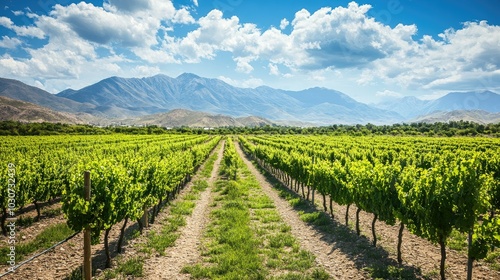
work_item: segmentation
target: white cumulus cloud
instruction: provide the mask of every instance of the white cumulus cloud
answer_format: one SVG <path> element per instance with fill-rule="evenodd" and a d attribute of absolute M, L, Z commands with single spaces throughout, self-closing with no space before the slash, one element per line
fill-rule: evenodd
<path fill-rule="evenodd" d="M 281 20 L 280 25 L 280 29 L 282 30 L 286 28 L 289 24 L 289 21 L 285 18 Z"/>
<path fill-rule="evenodd" d="M 7 36 L 2 36 L 2 40 L 0 40 L 0 48 L 13 49 L 22 44 L 22 43 L 19 39 L 15 38 L 11 38 Z"/>
<path fill-rule="evenodd" d="M 463 28 L 457 30 L 449 29 L 442 33 L 437 40 L 425 35 L 420 42 L 416 42 L 413 49 L 409 51 L 396 53 L 373 63 L 370 67 L 363 72 L 362 82 L 370 82 L 379 78 L 391 83 L 395 82 L 405 87 L 439 90 L 471 90 L 479 88 L 500 88 L 500 26 L 492 26 L 485 21 L 464 23 Z"/>
<path fill-rule="evenodd" d="M 269 73 L 270 75 L 279 76 L 280 74 L 279 70 L 277 65 L 271 63 L 270 62 L 268 66 L 269 68 Z"/>
<path fill-rule="evenodd" d="M 14 24 L 10 18 L 4 17 L 0 17 L 0 26 L 3 26 L 15 32 L 17 36 L 26 37 L 32 37 L 40 39 L 43 39 L 45 36 L 44 32 L 37 27 L 35 26 L 18 26 Z"/>

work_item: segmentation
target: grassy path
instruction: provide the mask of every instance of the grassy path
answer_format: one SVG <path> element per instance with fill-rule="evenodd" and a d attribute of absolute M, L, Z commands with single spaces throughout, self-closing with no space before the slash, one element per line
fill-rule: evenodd
<path fill-rule="evenodd" d="M 225 177 L 229 174 L 222 174 L 223 178 L 217 182 L 214 191 L 214 201 L 211 205 L 210 221 L 202 241 L 202 260 L 194 265 L 186 266 L 183 271 L 196 279 L 332 279 L 321 266 L 316 263 L 314 255 L 303 249 L 291 231 L 291 227 L 281 218 L 272 199 L 268 197 L 253 174 L 241 160 L 234 150 L 234 146 L 230 145 L 229 149 L 233 149 L 238 166 L 236 180 L 230 180 Z M 224 158 L 223 163 L 231 161 Z M 222 168 L 226 170 L 233 170 L 230 168 Z"/>

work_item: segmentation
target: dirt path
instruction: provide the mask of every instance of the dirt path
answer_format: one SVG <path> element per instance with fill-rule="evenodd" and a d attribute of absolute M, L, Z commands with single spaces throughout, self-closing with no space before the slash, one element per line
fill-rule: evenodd
<path fill-rule="evenodd" d="M 302 248 L 313 253 L 316 257 L 316 261 L 331 275 L 336 279 L 369 279 L 364 272 L 358 269 L 353 261 L 336 249 L 331 240 L 325 239 L 325 236 L 303 222 L 299 217 L 298 213 L 291 207 L 289 203 L 280 197 L 271 184 L 256 168 L 248 159 L 241 149 L 236 143 L 236 150 L 252 173 L 257 179 L 266 194 L 273 200 L 277 210 L 285 222 L 292 227 L 291 232 L 298 240 Z"/>
<path fill-rule="evenodd" d="M 166 255 L 154 257 L 145 262 L 144 271 L 146 272 L 145 279 L 190 279 L 189 274 L 182 274 L 180 270 L 187 265 L 196 263 L 201 258 L 200 253 L 200 241 L 202 237 L 203 231 L 208 221 L 209 211 L 209 204 L 212 199 L 211 187 L 217 178 L 219 167 L 222 159 L 223 145 L 219 145 L 218 156 L 210 177 L 207 181 L 210 186 L 200 194 L 201 198 L 197 201 L 194 209 L 192 215 L 187 217 L 186 224 L 181 233 L 174 246 L 168 249 Z"/>

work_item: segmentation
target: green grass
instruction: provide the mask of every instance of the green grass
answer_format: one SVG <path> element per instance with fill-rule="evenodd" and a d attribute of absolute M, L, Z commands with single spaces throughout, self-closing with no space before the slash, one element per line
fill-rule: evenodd
<path fill-rule="evenodd" d="M 448 240 L 447 245 L 450 248 L 458 251 L 462 251 L 466 252 L 468 247 L 467 240 L 467 235 L 459 232 L 460 231 L 454 230 L 453 230 Z"/>
<path fill-rule="evenodd" d="M 153 249 L 161 255 L 164 256 L 165 254 L 165 249 L 169 247 L 174 246 L 173 245 L 179 236 L 179 234 L 174 232 L 167 232 L 163 231 L 160 233 L 154 232 L 149 233 L 147 245 L 148 247 Z M 149 252 L 146 250 L 144 250 L 144 252 Z"/>
<path fill-rule="evenodd" d="M 151 255 L 153 249 L 161 255 L 164 255 L 166 248 L 173 246 L 179 235 L 178 231 L 180 227 L 185 226 L 186 222 L 186 218 L 184 217 L 191 215 L 196 205 L 196 201 L 200 197 L 199 193 L 210 187 L 206 181 L 198 180 L 194 182 L 190 191 L 184 195 L 183 199 L 175 202 L 170 206 L 170 216 L 165 221 L 160 232 L 153 231 L 149 233 L 147 243 L 142 245 L 140 251 Z M 201 171 L 202 173 L 207 167 Z M 212 168 L 213 170 L 213 163 Z"/>
<path fill-rule="evenodd" d="M 330 279 L 330 277 L 328 273 L 322 269 L 316 269 L 311 272 L 311 273 L 307 274 L 291 272 L 269 278 L 272 280 L 325 280 Z"/>
<path fill-rule="evenodd" d="M 128 260 L 123 263 L 119 264 L 118 268 L 115 271 L 123 275 L 130 276 L 139 277 L 144 276 L 143 269 L 143 263 L 141 259 L 139 258 L 133 258 Z"/>
<path fill-rule="evenodd" d="M 49 218 L 58 216 L 62 214 L 62 208 L 53 208 L 55 209 L 50 209 L 42 210 L 42 216 L 45 216 Z"/>
<path fill-rule="evenodd" d="M 24 217 L 20 216 L 16 221 L 16 226 L 21 227 L 26 227 L 30 226 L 35 222 L 35 218 L 30 216 Z"/>
<path fill-rule="evenodd" d="M 137 277 L 144 277 L 144 272 L 143 267 L 144 263 L 141 258 L 132 258 L 120 263 L 115 269 L 111 270 L 105 270 L 103 278 L 107 280 L 110 279 L 127 279 Z M 82 279 L 80 275 L 80 279 Z"/>
<path fill-rule="evenodd" d="M 207 228 L 205 235 L 207 239 L 206 249 L 202 253 L 206 262 L 185 267 L 181 270 L 185 273 L 191 274 L 191 277 L 197 279 L 201 278 L 220 279 L 264 279 L 267 272 L 263 265 L 263 261 L 259 253 L 259 249 L 261 242 L 254 233 L 250 225 L 251 221 L 248 201 L 250 185 L 244 181 L 230 181 L 220 180 L 216 182 L 214 190 L 217 194 L 216 199 L 218 208 L 214 208 L 210 214 L 211 221 Z M 236 166 L 241 166 L 241 164 L 236 164 Z"/>
<path fill-rule="evenodd" d="M 278 213 L 278 212 L 273 209 L 256 209 L 254 212 L 257 218 L 263 223 L 268 223 L 277 222 L 281 220 L 281 218 Z"/>
<path fill-rule="evenodd" d="M 266 271 L 259 253 L 258 249 L 260 242 L 253 233 L 250 227 L 250 216 L 247 202 L 245 198 L 248 196 L 248 186 L 234 181 L 226 181 L 223 186 L 219 195 L 223 197 L 221 207 L 212 211 L 211 214 L 212 221 L 207 232 L 207 236 L 211 238 L 207 252 L 203 255 L 207 256 L 207 261 L 211 265 L 204 265 L 200 264 L 184 267 L 182 271 L 190 274 L 194 278 L 241 279 L 265 279 Z"/>
<path fill-rule="evenodd" d="M 294 236 L 289 233 L 279 233 L 273 235 L 269 237 L 269 245 L 271 248 L 275 248 L 292 247 L 295 243 L 296 241 Z"/>
<path fill-rule="evenodd" d="M 79 280 L 83 279 L 82 267 L 80 266 L 72 271 L 69 275 L 62 279 L 67 280 Z"/>
<path fill-rule="evenodd" d="M 307 202 L 299 197 L 294 197 L 286 195 L 285 194 L 285 193 L 288 194 L 287 192 L 282 192 L 284 191 L 280 192 L 280 196 L 283 197 L 288 200 L 288 201 L 292 207 L 297 208 L 303 208 L 307 207 Z"/>
<path fill-rule="evenodd" d="M 37 235 L 34 240 L 28 242 L 22 243 L 16 243 L 15 248 L 16 258 L 16 262 L 20 261 L 31 254 L 40 250 L 48 248 L 58 242 L 63 240 L 69 236 L 74 233 L 67 225 L 66 223 L 60 223 L 49 226 Z M 9 260 L 7 255 L 10 251 L 10 246 L 5 246 L 0 248 L 0 262 L 5 263 Z"/>
<path fill-rule="evenodd" d="M 170 213 L 173 215 L 186 215 L 184 216 L 191 215 L 191 214 L 193 210 L 196 205 L 195 202 L 191 201 L 189 201 L 183 200 L 185 201 L 180 201 L 176 202 L 173 204 L 171 210 L 170 208 Z"/>
<path fill-rule="evenodd" d="M 275 208 L 273 201 L 268 197 L 264 195 L 260 195 L 253 197 L 252 200 L 251 199 L 249 207 L 253 209 L 258 209 Z"/>
<path fill-rule="evenodd" d="M 209 185 L 207 181 L 202 181 L 198 180 L 196 181 L 195 181 L 193 185 L 192 190 L 191 192 L 198 193 L 203 191 L 209 187 Z"/>
<path fill-rule="evenodd" d="M 171 210 L 172 216 L 168 217 L 165 221 L 160 232 L 153 231 L 149 233 L 147 242 L 145 245 L 147 248 L 142 249 L 143 252 L 149 252 L 149 248 L 153 249 L 161 255 L 164 255 L 166 248 L 173 246 L 175 242 L 179 236 L 178 229 L 186 224 L 186 220 L 184 216 L 191 214 L 194 207 L 195 207 L 195 203 L 191 201 L 180 201 L 173 204 Z"/>
<path fill-rule="evenodd" d="M 325 226 L 330 224 L 331 222 L 329 218 L 324 212 L 320 212 L 304 213 L 303 211 L 299 211 L 299 216 L 301 220 L 307 223 L 312 224 L 318 226 Z"/>
<path fill-rule="evenodd" d="M 210 177 L 214 167 L 215 162 L 217 159 L 218 153 L 216 152 L 210 156 L 205 164 L 203 169 L 201 172 L 201 176 L 205 178 L 209 178 Z M 218 150 L 217 147 L 216 150 Z"/>
<path fill-rule="evenodd" d="M 211 222 L 205 233 L 205 248 L 202 253 L 204 260 L 200 263 L 182 268 L 184 273 L 189 273 L 192 278 L 199 279 L 330 279 L 330 277 L 323 269 L 315 266 L 315 258 L 313 254 L 301 249 L 296 239 L 291 232 L 291 227 L 283 221 L 275 207 L 273 200 L 266 195 L 255 178 L 244 165 L 240 165 L 237 180 L 230 181 L 220 180 L 215 184 L 218 195 L 214 198 L 213 209 L 211 213 Z M 281 275 L 274 278 L 269 275 Z"/>
<path fill-rule="evenodd" d="M 370 274 L 370 276 L 376 279 L 399 279 L 403 280 L 408 279 L 417 279 L 415 275 L 411 272 L 401 267 L 399 267 L 391 265 L 387 266 L 380 265 L 378 266 L 373 266 L 365 268 Z"/>
<path fill-rule="evenodd" d="M 487 257 L 485 258 L 485 262 L 487 262 L 493 270 L 500 271 L 500 249 L 497 248 L 497 249 L 493 251 L 488 253 Z"/>
<path fill-rule="evenodd" d="M 190 193 L 186 194 L 183 198 L 185 200 L 195 201 L 199 199 L 201 197 L 198 194 L 194 193 Z"/>

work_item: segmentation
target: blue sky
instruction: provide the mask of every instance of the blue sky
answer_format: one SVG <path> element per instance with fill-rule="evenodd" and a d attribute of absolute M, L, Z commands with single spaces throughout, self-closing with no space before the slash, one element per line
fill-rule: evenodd
<path fill-rule="evenodd" d="M 414 0 L 363 1 L 317 0 L 313 1 L 283 0 L 266 1 L 248 0 L 107 0 L 103 1 L 41 0 L 26 1 L 3 0 L 0 9 L 0 77 L 13 78 L 45 89 L 53 93 L 69 88 L 77 89 L 111 76 L 134 77 L 150 76 L 161 73 L 174 77 L 184 72 L 191 72 L 201 76 L 221 79 L 235 86 L 250 87 L 265 85 L 277 88 L 297 90 L 318 86 L 339 90 L 360 101 L 370 103 L 393 97 L 413 95 L 422 98 L 433 98 L 451 91 L 491 90 L 500 93 L 500 9 L 497 0 L 444 0 L 440 1 Z"/>

